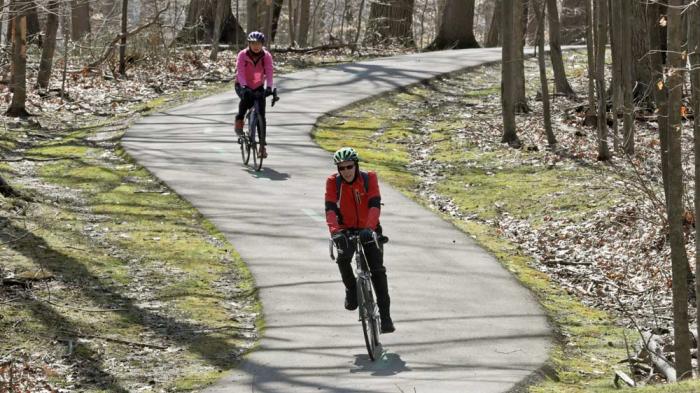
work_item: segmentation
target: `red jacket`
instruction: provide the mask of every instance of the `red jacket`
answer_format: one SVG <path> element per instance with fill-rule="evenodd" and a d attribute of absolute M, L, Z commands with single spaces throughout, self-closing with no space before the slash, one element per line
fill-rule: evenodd
<path fill-rule="evenodd" d="M 338 173 L 329 176 L 326 181 L 325 201 L 326 219 L 331 235 L 341 230 L 350 228 L 357 229 L 369 228 L 375 231 L 379 221 L 381 199 L 376 172 L 367 172 L 367 178 L 368 184 L 365 188 L 364 176 L 357 172 L 353 183 L 347 183 L 343 179 L 340 183 L 340 195 L 336 194 Z"/>

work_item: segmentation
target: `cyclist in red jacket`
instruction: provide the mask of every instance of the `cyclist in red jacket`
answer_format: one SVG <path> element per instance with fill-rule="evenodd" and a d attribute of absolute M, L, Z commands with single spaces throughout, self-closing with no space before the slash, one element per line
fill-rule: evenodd
<path fill-rule="evenodd" d="M 254 31 L 248 35 L 248 48 L 242 50 L 237 54 L 236 69 L 236 75 L 235 90 L 240 99 L 238 112 L 235 118 L 235 132 L 239 137 L 243 135 L 244 119 L 246 111 L 254 105 L 255 93 L 264 93 L 264 95 L 258 94 L 260 102 L 259 108 L 261 117 L 265 121 L 265 97 L 272 95 L 273 81 L 273 59 L 271 54 L 263 46 L 266 38 L 262 32 Z M 263 158 L 267 157 L 266 146 L 262 146 L 260 150 L 260 154 Z"/>
<path fill-rule="evenodd" d="M 350 229 L 360 230 L 360 237 L 363 243 L 379 308 L 382 334 L 396 331 L 390 315 L 390 300 L 388 289 L 386 270 L 384 266 L 382 249 L 377 247 L 373 240 L 374 231 L 381 235 L 379 220 L 381 204 L 381 197 L 376 173 L 359 171 L 359 157 L 353 148 L 345 147 L 335 152 L 333 158 L 339 172 L 328 177 L 326 181 L 325 201 L 326 221 L 333 239 L 338 249 L 337 262 L 345 289 L 345 307 L 348 311 L 357 309 L 356 280 L 351 263 L 354 250 L 343 231 Z"/>

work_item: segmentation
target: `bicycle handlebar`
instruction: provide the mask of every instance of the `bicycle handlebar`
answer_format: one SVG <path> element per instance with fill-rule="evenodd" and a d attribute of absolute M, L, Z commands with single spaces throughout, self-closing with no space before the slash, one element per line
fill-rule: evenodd
<path fill-rule="evenodd" d="M 360 230 L 352 229 L 344 230 L 346 236 L 349 242 L 359 241 L 360 235 Z M 334 239 L 331 237 L 329 240 L 329 252 L 331 260 L 335 261 L 335 256 L 333 252 L 333 249 L 335 245 Z M 376 247 L 380 250 L 380 239 L 376 231 L 372 231 L 372 239 Z M 388 238 L 382 237 L 387 240 L 382 242 L 388 241 Z"/>

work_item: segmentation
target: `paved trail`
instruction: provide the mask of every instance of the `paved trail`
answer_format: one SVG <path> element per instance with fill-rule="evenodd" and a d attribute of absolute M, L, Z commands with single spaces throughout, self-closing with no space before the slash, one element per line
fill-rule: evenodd
<path fill-rule="evenodd" d="M 396 333 L 382 336 L 386 354 L 379 362 L 369 362 L 356 314 L 343 310 L 343 291 L 336 265 L 327 256 L 327 231 L 323 218 L 324 179 L 334 170 L 328 153 L 315 146 L 308 133 L 319 116 L 359 100 L 449 72 L 500 59 L 500 49 L 476 49 L 400 56 L 322 69 L 307 70 L 277 78 L 282 101 L 268 111 L 270 156 L 260 174 L 243 167 L 231 128 L 236 102 L 233 92 L 217 95 L 162 113 L 146 117 L 127 132 L 123 144 L 131 155 L 193 204 L 229 238 L 255 275 L 264 309 L 267 326 L 259 349 L 246 357 L 242 365 L 211 388 L 210 392 L 279 392 L 408 393 L 505 392 L 538 368 L 547 358 L 551 333 L 544 315 L 531 294 L 520 286 L 496 261 L 459 230 L 382 183 L 382 223 L 391 240 L 385 251 Z"/>

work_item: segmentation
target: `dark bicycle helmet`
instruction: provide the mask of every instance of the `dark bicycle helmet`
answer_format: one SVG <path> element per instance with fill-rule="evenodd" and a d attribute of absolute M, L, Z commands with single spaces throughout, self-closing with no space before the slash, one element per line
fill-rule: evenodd
<path fill-rule="evenodd" d="M 265 36 L 262 32 L 256 31 L 252 31 L 254 32 L 249 33 L 247 39 L 248 42 L 259 42 L 264 43 L 265 41 Z"/>
<path fill-rule="evenodd" d="M 344 161 L 352 161 L 359 162 L 359 157 L 357 153 L 354 148 L 348 147 L 343 147 L 335 152 L 333 156 L 333 160 L 336 165 Z"/>

